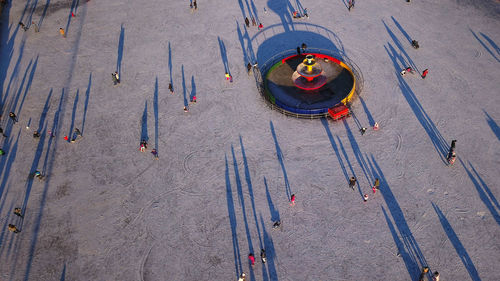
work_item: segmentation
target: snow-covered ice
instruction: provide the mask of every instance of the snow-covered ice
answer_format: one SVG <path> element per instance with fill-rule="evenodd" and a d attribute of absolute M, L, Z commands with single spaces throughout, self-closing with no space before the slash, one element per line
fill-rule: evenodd
<path fill-rule="evenodd" d="M 441 273 L 441 280 L 500 280 L 500 182 L 498 178 L 500 163 L 500 3 L 496 0 L 357 1 L 354 10 L 347 11 L 347 0 L 254 0 L 198 1 L 198 9 L 191 12 L 188 1 L 164 1 L 29 0 L 9 2 L 2 12 L 0 30 L 0 91 L 4 154 L 0 159 L 0 280 L 235 280 L 244 271 L 248 280 L 417 280 L 423 265 Z M 311 48 L 330 49 L 355 66 L 362 89 L 352 103 L 352 116 L 344 121 L 295 119 L 270 108 L 257 91 L 255 77 L 247 74 L 246 65 L 250 60 L 261 65 L 278 53 L 298 46 L 305 42 Z M 452 168 L 446 165 L 446 156 L 452 139 L 457 139 L 457 160 Z M 78 127 L 84 136 L 73 143 L 63 140 Z M 292 11 L 307 8 L 309 19 L 292 19 Z M 245 25 L 244 18 L 253 16 L 265 29 Z M 29 27 L 33 20 L 41 31 L 35 34 L 33 25 L 25 32 L 19 27 L 20 20 Z M 111 73 L 119 70 L 121 83 L 113 87 Z M 409 65 L 419 73 L 400 76 L 400 71 Z M 371 187 L 376 177 L 380 179 L 380 191 L 373 195 Z M 140 139 L 148 139 L 148 152 L 139 152 Z M 359 180 L 354 191 L 347 184 L 352 174 Z M 42 182 L 31 176 L 37 169 L 47 176 Z M 260 248 L 266 248 L 267 264 L 260 263 Z M 23 207 L 24 219 L 12 214 L 15 207 Z M 10 110 L 18 115 L 18 124 L 8 120 Z M 12 223 L 22 230 L 12 234 L 6 227 Z M 256 266 L 250 267 L 248 253 L 256 255 Z M 226 70 L 235 78 L 233 84 L 224 80 Z M 273 230 L 273 221 L 281 219 L 282 228 Z M 159 160 L 152 159 L 151 148 L 158 150 Z M 410 46 L 413 38 L 421 44 L 418 50 Z M 296 205 L 290 206 L 290 194 L 296 194 Z M 430 69 L 426 79 L 419 78 L 424 69 Z M 68 37 L 61 37 L 58 28 L 64 28 Z M 371 128 L 376 121 L 381 126 L 377 132 Z M 172 82 L 175 94 L 170 94 L 168 83 Z M 34 130 L 40 131 L 40 139 L 33 138 Z M 188 103 L 196 95 L 197 104 Z M 359 128 L 369 128 L 363 136 Z"/>

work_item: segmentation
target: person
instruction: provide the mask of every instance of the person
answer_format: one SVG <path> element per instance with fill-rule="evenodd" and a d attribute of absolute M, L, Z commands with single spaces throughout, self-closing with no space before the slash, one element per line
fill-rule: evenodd
<path fill-rule="evenodd" d="M 412 40 L 412 46 L 416 49 L 420 48 L 419 47 L 419 45 L 418 41 L 414 40 Z"/>
<path fill-rule="evenodd" d="M 39 28 L 37 24 L 33 21 L 32 22 L 33 27 L 34 25 L 34 29 L 35 33 L 38 33 L 39 32 Z"/>
<path fill-rule="evenodd" d="M 18 120 L 16 114 L 12 112 L 9 112 L 9 116 L 14 123 L 16 123 Z"/>
<path fill-rule="evenodd" d="M 300 47 L 297 47 L 297 54 L 300 55 L 301 51 L 300 52 Z"/>
<path fill-rule="evenodd" d="M 364 202 L 367 202 L 368 198 L 368 195 L 366 194 L 364 194 L 363 197 Z"/>
<path fill-rule="evenodd" d="M 249 62 L 247 65 L 247 70 L 248 74 L 250 74 L 252 67 L 251 63 Z"/>
<path fill-rule="evenodd" d="M 252 266 L 256 265 L 255 264 L 255 258 L 253 254 L 254 253 L 250 253 L 248 256 L 248 257 L 250 261 Z"/>
<path fill-rule="evenodd" d="M 44 176 L 43 175 L 40 171 L 35 171 L 34 173 L 34 177 L 38 178 L 40 181 L 43 180 Z"/>
<path fill-rule="evenodd" d="M 14 208 L 14 211 L 13 212 L 15 215 L 20 217 L 23 218 L 22 212 L 21 208 Z"/>
<path fill-rule="evenodd" d="M 251 17 L 252 25 L 255 26 L 257 25 L 256 22 L 255 18 L 252 16 Z"/>
<path fill-rule="evenodd" d="M 263 28 L 263 24 L 261 22 L 258 27 L 259 30 Z"/>
<path fill-rule="evenodd" d="M 439 281 L 440 277 L 440 275 L 438 271 L 435 271 L 433 275 L 433 276 L 432 280 L 435 281 Z"/>
<path fill-rule="evenodd" d="M 248 18 L 249 17 L 245 17 L 245 23 L 248 28 L 250 23 L 250 22 Z"/>
<path fill-rule="evenodd" d="M 0 156 L 5 154 L 5 151 L 2 149 L 0 149 Z"/>
<path fill-rule="evenodd" d="M 456 159 L 456 153 L 454 152 L 452 152 L 452 154 L 448 156 L 447 161 L 448 161 L 450 165 L 453 165 Z"/>
<path fill-rule="evenodd" d="M 184 106 L 183 110 L 185 110 L 183 111 L 187 113 L 189 111 L 187 106 Z"/>
<path fill-rule="evenodd" d="M 112 76 L 114 84 L 115 86 L 118 82 L 119 85 L 120 81 L 119 75 L 117 71 L 116 70 L 113 74 L 112 72 Z"/>
<path fill-rule="evenodd" d="M 19 24 L 24 31 L 27 31 L 28 30 L 28 26 L 27 28 L 22 22 L 19 22 Z"/>
<path fill-rule="evenodd" d="M 406 70 L 404 69 L 399 73 L 403 76 L 406 74 Z"/>
<path fill-rule="evenodd" d="M 147 141 L 144 139 L 142 139 L 140 143 L 140 151 L 143 152 L 147 149 Z"/>
<path fill-rule="evenodd" d="M 281 225 L 281 220 L 277 220 L 279 221 L 274 222 L 273 227 L 275 229 L 279 228 Z"/>
<path fill-rule="evenodd" d="M 197 4 L 196 0 L 194 0 L 194 4 L 193 2 L 194 5 L 194 9 L 197 10 Z"/>
<path fill-rule="evenodd" d="M 300 19 L 301 17 L 302 16 L 298 15 L 298 11 L 294 11 L 293 14 L 293 18 Z"/>
<path fill-rule="evenodd" d="M 196 103 L 197 100 L 196 96 L 193 96 L 191 100 L 192 103 Z"/>
<path fill-rule="evenodd" d="M 3 130 L 4 129 L 0 127 L 0 135 L 1 133 L 4 137 L 8 137 L 4 134 Z"/>
<path fill-rule="evenodd" d="M 425 80 L 427 73 L 428 75 L 428 69 L 425 69 L 422 74 L 421 76 L 423 80 L 424 78 Z"/>
<path fill-rule="evenodd" d="M 356 183 L 356 178 L 353 176 L 352 176 L 349 181 L 349 187 L 351 187 L 354 191 L 354 187 Z"/>
<path fill-rule="evenodd" d="M 448 159 L 452 157 L 452 154 L 454 154 L 456 143 L 457 140 L 452 140 L 448 155 L 447 157 Z"/>
<path fill-rule="evenodd" d="M 263 263 L 265 264 L 267 260 L 266 258 L 266 254 L 265 249 L 261 249 L 261 255 L 260 253 L 262 263 Z"/>
<path fill-rule="evenodd" d="M 361 134 L 364 135 L 365 131 L 366 133 L 367 128 L 364 127 L 360 129 Z"/>
<path fill-rule="evenodd" d="M 349 0 L 348 3 L 348 11 L 350 11 L 353 6 L 352 4 L 352 0 Z"/>
<path fill-rule="evenodd" d="M 232 76 L 230 74 L 226 72 L 225 74 L 226 80 L 232 82 Z"/>
<path fill-rule="evenodd" d="M 307 8 L 304 8 L 304 16 L 308 18 L 309 18 Z"/>
<path fill-rule="evenodd" d="M 296 197 L 295 194 L 292 194 L 291 197 L 290 202 L 291 200 L 291 204 L 289 205 L 294 206 L 295 205 L 295 201 Z"/>
<path fill-rule="evenodd" d="M 374 185 L 375 189 L 379 190 L 380 182 L 378 178 L 376 178 L 375 181 Z"/>
<path fill-rule="evenodd" d="M 159 157 L 158 156 L 158 155 L 157 151 L 154 147 L 151 152 L 151 153 L 153 156 L 156 161 Z"/>
<path fill-rule="evenodd" d="M 245 277 L 246 277 L 245 273 L 241 273 L 240 278 L 239 276 L 238 281 L 245 281 Z"/>
<path fill-rule="evenodd" d="M 425 275 L 428 273 L 429 269 L 428 267 L 424 267 L 421 272 L 419 279 L 419 281 L 424 281 Z"/>
<path fill-rule="evenodd" d="M 33 138 L 39 138 L 40 136 L 39 132 L 38 131 L 34 131 L 33 136 Z"/>
<path fill-rule="evenodd" d="M 174 93 L 173 87 L 171 83 L 170 82 L 168 87 L 169 89 L 171 94 L 175 94 Z"/>
<path fill-rule="evenodd" d="M 302 48 L 302 52 L 306 52 L 305 51 L 307 47 L 308 46 L 304 43 L 302 43 L 301 48 Z"/>
<path fill-rule="evenodd" d="M 8 230 L 14 233 L 19 233 L 20 231 L 15 225 L 11 224 L 8 225 Z"/>
<path fill-rule="evenodd" d="M 60 28 L 59 31 L 62 36 L 62 37 L 66 37 L 66 34 L 64 29 L 62 28 Z"/>

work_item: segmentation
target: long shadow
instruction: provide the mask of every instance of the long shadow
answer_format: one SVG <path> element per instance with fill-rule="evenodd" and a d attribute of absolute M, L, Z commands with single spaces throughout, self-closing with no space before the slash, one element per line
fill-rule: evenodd
<path fill-rule="evenodd" d="M 242 0 L 238 0 L 238 3 L 240 7 L 242 13 L 243 19 L 246 17 L 247 17 L 243 4 Z"/>
<path fill-rule="evenodd" d="M 358 96 L 364 110 L 367 116 L 369 124 L 369 126 L 374 126 L 375 122 L 373 117 L 366 104 L 363 98 L 359 96 Z"/>
<path fill-rule="evenodd" d="M 483 109 L 483 113 L 484 112 L 486 116 L 486 120 L 488 124 L 498 139 L 499 141 L 500 139 L 500 128 L 491 116 Z"/>
<path fill-rule="evenodd" d="M 16 237 L 10 236 L 10 240 L 8 239 L 9 237 L 8 233 L 11 232 L 7 230 L 8 224 L 13 223 L 11 222 L 12 216 L 10 212 L 5 216 L 3 217 L 4 223 L 2 226 L 3 231 L 0 232 L 0 255 L 3 255 L 3 252 L 9 248 L 15 238 Z M 11 209 L 15 206 L 13 206 L 13 201 L 10 206 L 7 208 Z"/>
<path fill-rule="evenodd" d="M 147 124 L 147 114 L 148 116 L 147 109 L 147 99 L 145 102 L 145 106 L 141 120 L 141 136 L 140 140 L 142 141 L 143 140 L 147 141 L 149 140 Z"/>
<path fill-rule="evenodd" d="M 1 104 L 4 105 L 10 92 L 10 89 L 13 82 L 18 76 L 20 69 L 20 64 L 22 60 L 24 52 L 25 42 L 24 38 L 22 39 L 20 43 L 19 50 L 19 55 L 13 69 L 8 83 L 7 86 L 3 92 L 2 97 Z M 7 75 L 8 65 L 5 65 L 5 67 L 1 76 L 0 77 L 5 78 L 0 81 L 0 86 L 2 86 L 0 89 L 4 89 L 3 84 Z M 12 57 L 13 53 L 13 49 L 9 49 L 10 53 L 9 56 Z M 30 61 L 30 62 L 27 68 L 26 67 L 26 72 L 27 72 L 32 63 L 32 61 Z M 2 56 L 2 62 L 4 57 L 5 56 Z"/>
<path fill-rule="evenodd" d="M 40 131 L 43 127 L 43 121 L 44 123 L 49 109 L 50 107 L 50 102 L 53 91 L 52 87 L 50 90 L 47 98 L 43 109 L 40 117 L 39 122 L 37 129 L 37 131 Z"/>
<path fill-rule="evenodd" d="M 258 9 L 257 9 L 253 0 L 250 0 L 250 3 L 252 12 L 257 24 L 261 23 L 260 22 L 258 14 Z"/>
<path fill-rule="evenodd" d="M 184 106 L 188 106 L 187 96 L 187 92 L 185 78 L 184 70 L 184 66 L 183 65 L 181 66 L 182 78 L 183 95 Z"/>
<path fill-rule="evenodd" d="M 251 177 L 250 173 L 247 159 L 244 146 L 243 144 L 241 134 L 239 137 L 244 167 L 245 178 L 248 188 L 248 190 L 251 202 L 254 219 L 258 233 L 259 237 L 259 245 L 262 249 L 263 246 L 262 239 L 259 227 L 255 206 L 255 200 L 253 192 L 253 186 L 251 181 Z"/>
<path fill-rule="evenodd" d="M 346 160 L 347 164 L 349 167 L 351 173 L 356 179 L 357 177 L 357 176 L 352 166 L 346 151 L 343 144 L 341 140 L 337 135 L 337 142 L 339 143 L 340 149 L 341 150 L 345 160 Z M 356 184 L 360 193 L 360 195 L 363 195 L 361 189 L 359 182 L 360 181 L 356 181 Z M 349 179 L 350 178 L 345 179 L 348 181 Z"/>
<path fill-rule="evenodd" d="M 74 129 L 75 120 L 76 114 L 79 98 L 79 89 L 77 89 L 77 92 L 75 97 L 72 111 L 71 120 L 69 131 L 67 136 L 71 139 L 69 139 L 67 140 L 73 139 Z"/>
<path fill-rule="evenodd" d="M 2 147 L 3 150 L 6 151 L 6 155 L 2 156 L 0 163 L 0 168 L 1 174 L 3 178 L 0 184 L 0 199 L 5 200 L 7 193 L 4 196 L 4 191 L 8 181 L 13 162 L 15 161 L 17 153 L 18 145 L 21 130 L 19 130 L 15 143 L 12 146 L 12 141 L 10 138 L 7 142 L 6 141 Z M 3 202 L 0 208 L 0 212 L 2 211 L 3 207 Z"/>
<path fill-rule="evenodd" d="M 294 9 L 289 0 L 268 0 L 267 4 L 269 8 L 270 9 L 274 12 L 280 17 L 281 23 L 286 33 L 292 30 L 295 30 L 292 16 L 291 16 L 294 10 Z"/>
<path fill-rule="evenodd" d="M 321 118 L 321 121 L 324 127 L 331 144 L 334 151 L 336 155 L 340 165 L 343 173 L 346 180 L 347 181 L 349 180 L 349 176 L 348 174 L 342 158 L 339 152 L 339 150 L 336 144 L 333 136 L 331 131 L 329 127 L 328 120 L 325 118 Z"/>
<path fill-rule="evenodd" d="M 47 196 L 51 178 L 52 177 L 48 176 L 45 179 L 42 195 L 41 196 L 39 208 L 37 212 L 33 212 L 37 215 L 34 221 L 33 233 L 30 245 L 29 253 L 29 257 L 27 263 L 24 277 L 24 281 L 28 281 L 33 259 L 35 255 L 35 250 L 38 236 L 41 225 L 42 218 L 44 213 Z M 47 146 L 47 152 L 44 161 L 44 172 L 47 176 L 51 174 L 54 167 L 54 162 L 56 155 L 58 139 L 50 137 Z M 60 127 L 60 116 L 64 113 L 63 110 L 64 88 L 60 99 L 59 106 L 54 116 L 51 131 L 58 131 Z M 45 129 L 41 136 L 45 138 Z"/>
<path fill-rule="evenodd" d="M 84 131 L 86 119 L 88 107 L 90 95 L 90 91 L 92 82 L 92 73 L 90 73 L 89 76 L 89 80 L 86 92 L 85 93 L 84 112 L 82 120 L 81 132 L 82 136 L 84 133 Z"/>
<path fill-rule="evenodd" d="M 63 269 L 61 274 L 60 281 L 65 281 L 66 271 L 66 262 L 63 267 Z"/>
<path fill-rule="evenodd" d="M 169 41 L 168 46 L 168 63 L 169 73 L 170 83 L 172 86 L 173 88 L 173 82 L 172 65 L 172 54 L 171 45 Z"/>
<path fill-rule="evenodd" d="M 473 30 L 469 28 L 470 31 L 476 39 L 493 58 L 498 62 L 500 62 L 500 60 L 488 46 L 479 38 Z M 499 52 L 498 49 L 498 48 L 494 42 L 488 37 L 482 33 L 480 33 L 485 39 L 489 41 L 493 48 L 496 48 L 496 51 Z"/>
<path fill-rule="evenodd" d="M 497 53 L 499 56 L 500 54 L 500 49 L 496 43 L 489 37 L 483 33 L 481 32 L 480 31 L 481 36 L 482 36 L 489 42 L 492 47 Z"/>
<path fill-rule="evenodd" d="M 383 20 L 382 21 L 388 33 L 392 39 L 394 43 L 401 53 L 405 55 L 405 59 L 400 55 L 398 53 L 397 57 L 401 62 L 403 66 L 398 69 L 396 69 L 398 73 L 404 68 L 411 66 L 416 72 L 420 72 L 415 64 L 406 51 L 402 44 L 396 36 Z"/>
<path fill-rule="evenodd" d="M 229 219 L 230 221 L 232 237 L 233 249 L 234 261 L 236 276 L 240 275 L 242 271 L 242 265 L 240 256 L 240 252 L 237 232 L 236 228 L 237 226 L 237 222 L 232 194 L 231 182 L 230 179 L 228 162 L 227 155 L 225 155 L 225 169 L 226 191 L 226 195 Z"/>
<path fill-rule="evenodd" d="M 24 104 L 25 99 L 29 90 L 30 90 L 34 77 L 37 67 L 39 57 L 37 56 L 33 65 L 30 72 L 29 76 L 24 92 L 23 97 L 18 108 L 18 113 L 20 113 L 22 108 Z M 17 104 L 19 96 L 19 94 L 16 98 L 15 103 Z"/>
<path fill-rule="evenodd" d="M 266 196 L 268 203 L 270 212 L 271 220 L 272 221 L 280 221 L 280 215 L 278 210 L 275 206 L 272 200 L 271 195 L 269 191 L 266 177 L 264 177 L 264 183 L 266 190 Z"/>
<path fill-rule="evenodd" d="M 230 179 L 228 162 L 227 155 L 225 155 L 225 169 L 226 191 L 226 197 L 227 201 L 228 213 L 229 218 L 231 227 L 232 239 L 233 249 L 234 261 L 236 276 L 240 275 L 242 271 L 242 264 L 240 256 L 239 242 L 236 228 L 237 226 L 237 222 L 232 194 L 231 182 Z"/>
<path fill-rule="evenodd" d="M 4 83 L 6 79 L 8 70 L 13 57 L 14 51 L 14 46 L 16 35 L 19 29 L 20 28 L 14 28 L 18 26 L 18 25 L 11 24 L 10 26 L 7 24 L 2 24 L 0 27 L 0 55 L 2 59 L 0 61 L 0 99 L 3 105 L 4 97 Z M 11 4 L 7 3 L 3 8 L 2 14 L 5 18 L 9 18 Z M 12 29 L 14 30 L 12 35 L 9 39 L 10 32 Z M 23 56 L 23 52 L 20 52 L 18 56 Z M 24 46 L 24 40 L 20 43 Z M 20 61 L 18 57 L 18 63 Z M 22 49 L 19 50 L 22 51 Z"/>
<path fill-rule="evenodd" d="M 47 0 L 43 11 L 38 23 L 38 27 L 40 31 L 43 21 L 46 15 L 46 13 L 50 4 L 50 1 L 52 0 Z"/>
<path fill-rule="evenodd" d="M 396 233 L 394 229 L 391 229 L 395 242 L 402 256 L 411 279 L 415 281 L 420 272 L 420 268 L 428 265 L 425 258 L 420 249 L 417 242 L 412 233 L 407 223 L 401 208 L 390 188 L 389 184 L 377 162 L 372 154 L 370 164 L 371 168 L 375 176 L 380 179 L 380 191 L 389 210 L 400 236 L 402 241 L 402 245 L 400 243 Z M 404 244 L 404 249 L 401 248 Z M 388 222 L 390 228 L 392 227 Z"/>
<path fill-rule="evenodd" d="M 5 91 L 4 92 L 3 98 L 1 103 L 3 106 L 1 107 L 4 107 L 6 103 L 8 97 L 10 93 L 10 89 L 15 80 L 17 81 L 20 65 L 20 59 L 18 59 L 15 66 L 13 71 L 12 72 L 10 79 Z M 26 77 L 30 68 L 32 64 L 32 60 L 31 59 L 26 69 L 20 84 L 18 91 L 17 96 L 19 96 L 21 92 L 25 82 Z"/>
<path fill-rule="evenodd" d="M 30 65 L 29 63 L 28 67 L 25 72 L 20 84 L 18 88 L 18 90 L 14 97 L 8 103 L 7 108 L 11 108 L 11 111 L 16 113 L 16 115 L 19 115 L 21 110 L 20 109 L 20 108 L 16 110 L 17 104 L 18 102 L 25 84 L 28 76 L 28 72 L 32 64 L 32 60 L 30 60 Z"/>
<path fill-rule="evenodd" d="M 224 66 L 225 72 L 231 75 L 231 73 L 229 67 L 227 56 L 227 53 L 225 45 L 223 41 L 222 41 L 219 36 L 218 39 L 221 54 L 221 58 Z"/>
<path fill-rule="evenodd" d="M 346 120 L 343 120 L 343 121 L 349 141 L 354 154 L 356 159 L 358 162 L 362 170 L 367 181 L 371 184 L 373 179 L 371 174 L 369 170 L 367 170 L 367 164 L 364 157 L 363 156 L 360 148 Z"/>
<path fill-rule="evenodd" d="M 236 25 L 238 36 L 242 51 L 243 55 L 243 64 L 251 63 L 248 57 L 248 55 L 246 51 L 245 43 L 242 32 L 241 31 L 238 21 L 236 21 Z"/>
<path fill-rule="evenodd" d="M 407 40 L 410 45 L 412 42 L 412 40 L 408 33 L 407 33 L 397 20 L 392 16 L 391 15 L 391 19 L 392 19 L 396 26 L 401 32 L 403 34 Z"/>
<path fill-rule="evenodd" d="M 158 147 L 159 131 L 158 104 L 158 77 L 156 77 L 155 83 L 154 98 L 153 105 L 154 109 L 155 127 L 155 148 L 158 153 Z"/>
<path fill-rule="evenodd" d="M 192 76 L 191 82 L 191 86 L 190 101 L 193 101 L 193 99 L 196 95 L 196 86 L 194 78 L 194 76 Z"/>
<path fill-rule="evenodd" d="M 123 55 L 124 39 L 124 29 L 123 24 L 122 22 L 121 27 L 119 40 L 118 49 L 117 59 L 116 70 L 122 76 L 121 67 Z"/>
<path fill-rule="evenodd" d="M 65 28 L 66 34 L 68 34 L 71 21 L 73 12 L 76 6 L 77 2 L 77 0 L 72 0 L 71 6 L 69 12 L 67 22 Z"/>
<path fill-rule="evenodd" d="M 415 94 L 406 82 L 402 77 L 399 72 L 400 67 L 397 61 L 401 57 L 389 42 L 388 47 L 384 46 L 388 55 L 391 59 L 394 65 L 395 69 L 395 74 L 398 80 L 401 91 L 418 120 L 428 135 L 440 157 L 444 164 L 446 161 L 446 156 L 448 152 L 449 148 L 448 144 L 441 134 L 432 120 L 426 112 L 417 98 Z"/>
<path fill-rule="evenodd" d="M 496 198 L 488 186 L 477 172 L 473 165 L 469 161 L 468 164 L 472 172 L 464 164 L 461 159 L 460 162 L 464 168 L 467 174 L 474 185 L 478 193 L 480 198 L 488 209 L 499 226 L 500 224 L 500 215 L 497 209 L 500 209 L 500 205 Z"/>
<path fill-rule="evenodd" d="M 273 281 L 277 281 L 278 279 L 278 273 L 277 275 L 275 260 L 276 256 L 276 252 L 272 238 L 267 231 L 263 220 L 262 215 L 260 215 L 260 220 L 262 228 L 263 234 L 264 245 L 266 252 L 267 262 L 267 266 L 269 273 L 269 280 Z"/>
<path fill-rule="evenodd" d="M 470 277 L 474 281 L 480 281 L 481 279 L 474 264 L 457 235 L 450 224 L 446 217 L 435 203 L 431 202 L 433 207 L 435 211 L 438 216 L 443 228 L 447 235 L 449 240 L 452 244 L 461 260 L 468 272 Z"/>
<path fill-rule="evenodd" d="M 26 21 L 26 26 L 30 26 L 32 21 L 33 13 L 35 12 L 38 1 L 39 0 L 35 0 L 32 4 L 31 9 L 31 11 L 27 20 Z"/>
<path fill-rule="evenodd" d="M 298 13 L 302 15 L 304 14 L 304 10 L 305 10 L 302 4 L 299 0 L 295 0 L 297 8 L 297 11 L 300 12 Z"/>
<path fill-rule="evenodd" d="M 270 121 L 270 125 L 271 131 L 275 144 L 277 157 L 283 172 L 286 194 L 289 201 L 291 197 L 292 193 L 286 170 L 284 163 L 283 156 L 281 149 L 279 145 L 272 121 Z"/>
<path fill-rule="evenodd" d="M 243 193 L 241 180 L 240 178 L 238 166 L 235 154 L 233 145 L 231 145 L 231 149 L 233 161 L 233 165 L 235 176 L 235 181 L 237 189 L 239 201 L 242 211 L 245 227 L 246 235 L 248 243 L 248 253 L 255 253 L 254 250 L 251 236 L 248 223 L 244 198 Z M 249 262 L 250 274 L 250 279 L 253 280 L 255 279 L 253 269 L 252 269 L 250 261 L 247 262 Z"/>

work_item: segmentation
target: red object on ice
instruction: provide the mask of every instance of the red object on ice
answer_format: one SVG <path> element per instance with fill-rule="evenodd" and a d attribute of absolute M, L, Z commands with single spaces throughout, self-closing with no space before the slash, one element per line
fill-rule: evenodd
<path fill-rule="evenodd" d="M 350 115 L 348 107 L 342 104 L 340 105 L 338 105 L 327 110 L 329 114 L 333 120 L 338 120 L 344 117 L 348 117 Z"/>
<path fill-rule="evenodd" d="M 64 136 L 64 140 L 68 141 L 69 140 L 68 136 Z"/>

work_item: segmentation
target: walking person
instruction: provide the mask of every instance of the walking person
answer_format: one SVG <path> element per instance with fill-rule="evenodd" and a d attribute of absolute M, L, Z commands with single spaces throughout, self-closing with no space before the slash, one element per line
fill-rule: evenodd
<path fill-rule="evenodd" d="M 250 23 L 250 22 L 248 18 L 249 17 L 245 17 L 245 23 L 248 28 Z"/>
<path fill-rule="evenodd" d="M 428 73 L 428 69 L 425 69 L 422 74 L 421 76 L 423 80 L 424 79 L 425 79 Z"/>
<path fill-rule="evenodd" d="M 24 31 L 27 31 L 28 30 L 28 26 L 27 28 L 22 22 L 19 22 L 19 24 Z"/>
<path fill-rule="evenodd" d="M 252 69 L 252 66 L 250 62 L 247 64 L 247 70 L 249 76 Z"/>
<path fill-rule="evenodd" d="M 303 14 L 304 12 L 304 17 L 309 18 L 307 8 L 304 8 Z"/>
<path fill-rule="evenodd" d="M 119 75 L 117 71 L 116 71 L 110 75 L 112 75 L 112 77 L 114 84 L 115 85 L 120 83 L 120 79 Z"/>
<path fill-rule="evenodd" d="M 261 249 L 261 253 L 260 254 L 262 263 L 265 264 L 267 260 L 266 255 L 265 249 Z"/>
<path fill-rule="evenodd" d="M 19 233 L 20 231 L 15 225 L 11 224 L 8 225 L 8 230 L 14 233 Z"/>
<path fill-rule="evenodd" d="M 376 193 L 377 190 L 379 190 L 380 183 L 378 178 L 376 178 L 374 184 L 373 189 L 372 187 L 373 193 Z"/>
<path fill-rule="evenodd" d="M 429 268 L 428 267 L 424 267 L 421 272 L 421 273 L 419 277 L 419 281 L 424 281 L 426 273 L 427 274 L 429 270 Z"/>
<path fill-rule="evenodd" d="M 435 271 L 432 278 L 433 281 L 439 281 L 440 279 L 440 273 L 439 275 L 438 271 Z"/>
<path fill-rule="evenodd" d="M 348 3 L 348 10 L 350 13 L 350 11 L 352 7 L 352 0 L 349 0 Z"/>
<path fill-rule="evenodd" d="M 35 27 L 34 28 L 35 33 L 38 33 L 39 32 L 39 28 L 37 24 L 36 24 L 33 20 L 31 24 Z"/>
<path fill-rule="evenodd" d="M 4 134 L 3 130 L 4 129 L 0 127 L 0 135 L 1 133 L 4 137 L 8 137 Z"/>
<path fill-rule="evenodd" d="M 66 36 L 65 30 L 62 28 L 60 28 L 59 31 L 61 35 L 61 36 L 65 38 Z"/>
<path fill-rule="evenodd" d="M 21 217 L 19 218 L 23 218 L 22 212 L 21 208 L 15 208 L 13 212 L 15 215 Z"/>
<path fill-rule="evenodd" d="M 349 181 L 349 187 L 353 189 L 354 191 L 354 187 L 356 183 L 356 178 L 353 176 L 352 176 Z"/>
<path fill-rule="evenodd" d="M 238 279 L 238 281 L 245 281 L 246 277 L 245 273 L 241 273 L 241 274 Z"/>
<path fill-rule="evenodd" d="M 33 135 L 33 139 L 34 137 L 35 139 L 40 137 L 40 135 L 38 131 L 34 131 Z"/>
<path fill-rule="evenodd" d="M 453 154 L 455 154 L 455 150 L 456 142 L 458 140 L 452 140 L 448 155 L 447 157 L 448 159 L 452 157 Z"/>
<path fill-rule="evenodd" d="M 170 82 L 168 88 L 171 94 L 174 94 L 174 91 L 173 86 Z"/>
<path fill-rule="evenodd" d="M 252 266 L 256 265 L 255 264 L 255 258 L 253 254 L 254 253 L 250 253 L 248 256 L 248 257 L 250 261 Z"/>
<path fill-rule="evenodd" d="M 275 222 L 274 221 L 273 228 L 274 229 L 280 228 L 281 224 L 281 220 L 279 220 Z"/>
<path fill-rule="evenodd" d="M 197 4 L 196 0 L 194 0 L 193 6 L 194 4 L 194 9 L 197 10 Z"/>
<path fill-rule="evenodd" d="M 252 16 L 251 15 L 252 26 L 257 26 L 255 18 Z"/>
<path fill-rule="evenodd" d="M 5 154 L 5 151 L 2 149 L 0 149 L 0 156 Z"/>
<path fill-rule="evenodd" d="M 9 112 L 9 116 L 14 123 L 18 122 L 18 119 L 15 113 L 11 112 Z"/>
<path fill-rule="evenodd" d="M 151 155 L 152 153 L 154 159 L 157 160 L 159 159 L 157 151 L 154 147 L 151 152 Z"/>
<path fill-rule="evenodd" d="M 293 206 L 295 205 L 295 200 L 296 198 L 295 194 L 292 194 L 290 199 L 291 203 L 290 205 Z"/>
<path fill-rule="evenodd" d="M 81 131 L 77 128 L 75 128 L 74 133 L 77 137 L 78 136 L 83 137 Z"/>
<path fill-rule="evenodd" d="M 263 25 L 261 22 L 258 27 L 259 31 L 261 29 L 263 29 Z"/>

